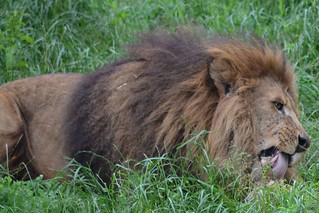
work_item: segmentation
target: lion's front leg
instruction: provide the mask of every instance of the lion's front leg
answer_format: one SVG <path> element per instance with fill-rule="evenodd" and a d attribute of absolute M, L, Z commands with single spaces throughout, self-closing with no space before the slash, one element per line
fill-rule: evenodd
<path fill-rule="evenodd" d="M 301 176 L 298 174 L 297 170 L 293 167 L 289 167 L 287 170 L 287 171 L 285 175 L 285 180 L 286 180 L 290 183 L 295 180 L 300 181 L 302 180 Z"/>

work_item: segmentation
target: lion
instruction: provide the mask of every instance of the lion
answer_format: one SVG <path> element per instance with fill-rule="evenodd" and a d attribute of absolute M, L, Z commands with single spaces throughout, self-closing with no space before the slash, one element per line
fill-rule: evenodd
<path fill-rule="evenodd" d="M 235 159 L 241 153 L 246 153 L 244 170 L 251 173 L 255 182 L 260 181 L 263 167 L 270 166 L 271 170 L 270 178 L 277 180 L 290 180 L 300 179 L 295 167 L 304 157 L 311 141 L 298 119 L 297 98 L 295 73 L 280 48 L 274 48 L 260 38 L 249 36 L 243 39 L 217 35 L 207 38 L 185 30 L 181 30 L 175 33 L 157 32 L 142 35 L 140 43 L 129 45 L 127 58 L 118 61 L 85 75 L 51 75 L 13 82 L 1 87 L 1 115 L 9 115 L 0 120 L 2 126 L 12 122 L 13 127 L 9 132 L 4 128 L 1 133 L 1 162 L 4 162 L 5 146 L 12 159 L 8 159 L 10 163 L 31 165 L 34 176 L 42 174 L 47 178 L 52 178 L 71 158 L 88 167 L 104 181 L 108 183 L 115 169 L 112 165 L 131 159 L 138 160 L 167 153 L 189 157 L 198 155 L 201 150 L 192 143 L 188 143 L 180 149 L 182 144 L 203 130 L 207 130 L 205 150 L 212 161 L 221 162 L 227 159 Z"/>

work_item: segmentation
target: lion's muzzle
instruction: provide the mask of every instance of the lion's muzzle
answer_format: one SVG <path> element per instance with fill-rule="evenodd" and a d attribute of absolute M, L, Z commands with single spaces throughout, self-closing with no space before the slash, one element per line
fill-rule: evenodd
<path fill-rule="evenodd" d="M 300 159 L 301 158 L 303 158 L 304 153 L 310 146 L 311 141 L 310 137 L 306 134 L 303 135 L 299 135 L 298 138 L 298 144 L 296 148 L 295 153 L 291 154 L 285 153 L 284 151 L 280 151 L 277 147 L 272 147 L 266 150 L 261 151 L 260 155 L 259 155 L 261 166 L 262 167 L 270 166 L 273 174 L 274 179 L 284 179 L 285 175 L 287 171 L 288 167 L 295 165 Z"/>

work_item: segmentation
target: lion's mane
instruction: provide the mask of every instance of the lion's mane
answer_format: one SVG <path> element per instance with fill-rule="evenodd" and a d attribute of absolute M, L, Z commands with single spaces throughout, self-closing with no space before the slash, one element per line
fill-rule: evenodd
<path fill-rule="evenodd" d="M 251 92 L 258 84 L 258 79 L 262 77 L 269 77 L 274 79 L 287 87 L 289 93 L 296 103 L 296 96 L 294 81 L 294 75 L 280 50 L 270 48 L 268 44 L 258 38 L 249 36 L 248 42 L 226 37 L 218 36 L 209 39 L 205 39 L 192 33 L 182 30 L 174 34 L 160 32 L 143 35 L 139 44 L 130 45 L 128 59 L 111 64 L 87 75 L 77 87 L 72 96 L 66 120 L 66 133 L 68 139 L 66 149 L 67 153 L 81 163 L 86 163 L 90 164 L 94 172 L 99 173 L 102 179 L 107 180 L 113 171 L 111 165 L 97 157 L 92 158 L 92 152 L 113 163 L 119 162 L 125 159 L 141 159 L 147 156 L 152 156 L 169 152 L 175 154 L 177 146 L 202 130 L 208 130 L 206 149 L 212 159 L 229 157 L 238 151 L 250 153 L 252 157 L 258 157 L 250 144 L 257 142 L 257 126 Z M 185 147 L 177 154 L 184 155 L 191 150 L 190 145 Z"/>

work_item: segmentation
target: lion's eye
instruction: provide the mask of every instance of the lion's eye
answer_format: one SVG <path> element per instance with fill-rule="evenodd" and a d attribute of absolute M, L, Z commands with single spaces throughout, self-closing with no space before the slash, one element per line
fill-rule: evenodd
<path fill-rule="evenodd" d="M 277 110 L 282 111 L 284 106 L 284 104 L 280 102 L 274 101 L 276 102 L 273 102 L 274 105 Z"/>

